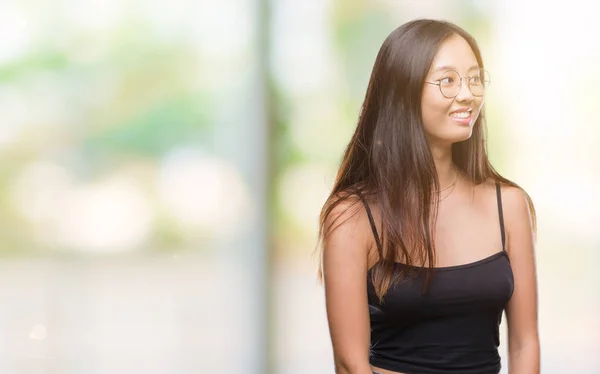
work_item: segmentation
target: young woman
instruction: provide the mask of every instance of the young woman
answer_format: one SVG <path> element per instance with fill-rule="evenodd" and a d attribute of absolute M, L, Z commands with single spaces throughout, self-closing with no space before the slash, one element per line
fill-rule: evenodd
<path fill-rule="evenodd" d="M 382 45 L 375 62 L 356 130 L 345 152 L 331 195 L 322 209 L 320 227 L 322 272 L 325 288 L 327 314 L 334 353 L 335 369 L 337 374 L 448 373 L 472 374 L 499 373 L 501 366 L 498 351 L 500 321 L 505 309 L 508 323 L 508 366 L 510 374 L 539 374 L 539 346 L 537 320 L 537 291 L 534 252 L 535 213 L 530 198 L 519 186 L 497 174 L 486 156 L 483 105 L 489 78 L 476 42 L 467 32 L 452 23 L 430 20 L 416 20 L 403 25 L 391 33 Z"/>

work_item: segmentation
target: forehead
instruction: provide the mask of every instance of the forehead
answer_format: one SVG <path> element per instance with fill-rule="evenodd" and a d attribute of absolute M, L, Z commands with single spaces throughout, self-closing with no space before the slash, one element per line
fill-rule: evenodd
<path fill-rule="evenodd" d="M 457 35 L 453 35 L 443 42 L 437 51 L 430 68 L 430 73 L 442 67 L 453 67 L 460 73 L 464 73 L 474 65 L 478 65 L 476 57 L 473 51 L 465 39 Z"/>

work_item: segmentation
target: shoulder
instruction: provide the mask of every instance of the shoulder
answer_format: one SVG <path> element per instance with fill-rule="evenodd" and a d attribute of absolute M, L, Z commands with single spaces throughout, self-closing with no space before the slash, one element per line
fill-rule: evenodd
<path fill-rule="evenodd" d="M 496 182 L 494 179 L 490 178 L 489 179 L 480 184 L 478 187 L 482 194 L 486 197 L 490 197 L 492 196 L 497 197 L 497 186 L 500 186 L 500 195 L 502 203 L 502 207 L 505 215 L 521 217 L 525 217 L 529 214 L 529 210 L 532 205 L 530 197 L 525 190 L 518 186 L 501 182 Z"/>
<path fill-rule="evenodd" d="M 334 239 L 337 241 L 349 238 L 356 239 L 366 238 L 366 230 L 369 226 L 369 218 L 365 206 L 360 198 L 355 194 L 340 194 L 333 197 L 327 204 L 331 207 L 326 216 L 324 222 L 324 239 L 330 241 Z"/>
<path fill-rule="evenodd" d="M 517 186 L 513 186 L 504 184 L 501 184 L 501 193 L 503 209 L 505 214 L 506 215 L 513 219 L 529 221 L 530 217 L 531 200 L 527 192 L 523 189 Z"/>
<path fill-rule="evenodd" d="M 369 258 L 373 247 L 374 239 L 367 210 L 362 200 L 356 194 L 347 194 L 334 197 L 328 204 L 332 207 L 325 218 L 323 229 L 323 258 L 324 262 L 330 261 L 341 265 L 347 261 L 361 263 Z"/>
<path fill-rule="evenodd" d="M 503 212 L 509 247 L 525 247 L 521 245 L 514 246 L 516 241 L 520 242 L 526 241 L 528 245 L 532 244 L 535 240 L 535 214 L 532 201 L 528 193 L 523 188 L 516 186 L 501 184 L 501 192 Z"/>

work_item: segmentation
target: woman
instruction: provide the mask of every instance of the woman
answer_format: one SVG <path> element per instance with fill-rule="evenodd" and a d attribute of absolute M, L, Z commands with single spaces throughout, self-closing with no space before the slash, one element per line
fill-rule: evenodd
<path fill-rule="evenodd" d="M 537 322 L 537 292 L 534 253 L 535 214 L 530 198 L 520 187 L 498 174 L 490 164 L 485 149 L 483 104 L 489 77 L 476 42 L 466 31 L 450 23 L 431 20 L 416 20 L 399 27 L 385 40 L 377 56 L 356 130 L 345 152 L 332 192 L 321 213 L 322 272 L 325 288 L 327 314 L 337 374 L 498 373 L 501 366 L 498 352 L 500 320 L 505 309 L 508 323 L 509 374 L 539 374 L 539 346 Z"/>

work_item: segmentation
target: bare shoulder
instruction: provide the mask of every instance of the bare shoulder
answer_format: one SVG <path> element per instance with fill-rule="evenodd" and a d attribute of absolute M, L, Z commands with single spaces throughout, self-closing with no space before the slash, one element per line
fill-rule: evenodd
<path fill-rule="evenodd" d="M 525 190 L 519 187 L 511 186 L 502 184 L 501 187 L 503 212 L 508 241 L 509 252 L 514 252 L 515 249 L 519 250 L 532 247 L 535 240 L 535 220 L 530 197 Z"/>
<path fill-rule="evenodd" d="M 528 221 L 530 220 L 530 215 L 529 196 L 526 191 L 519 187 L 511 186 L 502 184 L 501 188 L 503 207 L 505 214 L 506 215 L 513 219 Z"/>
<path fill-rule="evenodd" d="M 485 208 L 490 214 L 497 215 L 496 190 L 496 180 L 490 178 L 485 181 L 481 183 L 473 185 L 474 191 L 474 195 L 475 199 L 480 206 Z"/>
<path fill-rule="evenodd" d="M 368 259 L 372 253 L 373 236 L 368 215 L 365 207 L 361 200 L 355 195 L 347 195 L 333 208 L 328 215 L 324 223 L 323 250 L 323 261 L 325 269 L 331 266 L 347 266 L 351 265 L 364 264 L 365 270 L 368 265 Z"/>
<path fill-rule="evenodd" d="M 364 222 L 368 222 L 368 217 L 364 206 L 358 196 L 353 194 L 351 195 L 342 195 L 336 198 L 341 199 L 336 203 L 326 218 L 324 230 L 328 237 L 337 231 L 341 230 L 347 233 L 360 234 L 355 230 Z"/>
<path fill-rule="evenodd" d="M 482 183 L 476 186 L 476 189 L 487 202 L 494 201 L 494 206 L 496 200 L 497 186 L 499 183 L 501 191 L 502 206 L 505 214 L 513 215 L 514 214 L 519 215 L 528 214 L 529 204 L 529 195 L 522 188 L 502 183 L 496 182 L 492 177 Z M 493 195 L 494 199 L 490 199 Z"/>

